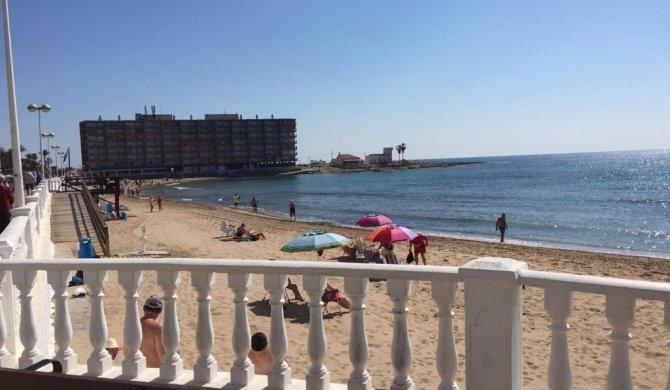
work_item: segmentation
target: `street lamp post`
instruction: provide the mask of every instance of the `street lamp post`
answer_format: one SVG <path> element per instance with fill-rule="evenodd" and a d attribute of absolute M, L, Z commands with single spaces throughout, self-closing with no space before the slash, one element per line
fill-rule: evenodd
<path fill-rule="evenodd" d="M 50 178 L 51 174 L 51 167 L 50 142 L 50 138 L 54 138 L 55 137 L 55 133 L 51 132 L 49 133 L 41 133 L 41 138 L 46 138 L 47 140 L 47 151 L 48 155 L 47 156 L 46 163 L 49 167 L 48 173 Z"/>
<path fill-rule="evenodd" d="M 55 150 L 56 152 L 56 176 L 59 177 L 58 170 L 59 150 L 62 147 L 59 145 L 51 145 L 50 148 Z"/>
<path fill-rule="evenodd" d="M 59 151 L 58 153 L 57 151 L 57 154 L 62 157 L 59 157 L 58 160 L 60 160 L 65 154 L 65 152 L 63 152 Z M 62 169 L 64 172 L 64 163 L 65 162 L 61 163 Z M 65 174 L 63 171 L 63 176 L 65 176 Z"/>
<path fill-rule="evenodd" d="M 42 176 L 44 179 L 45 175 L 44 156 L 42 148 L 42 143 L 41 120 L 41 111 L 46 113 L 50 111 L 51 107 L 47 104 L 43 104 L 39 107 L 36 105 L 31 103 L 26 108 L 31 112 L 38 111 L 38 129 L 40 137 L 39 138 L 39 153 L 41 157 L 41 166 Z"/>

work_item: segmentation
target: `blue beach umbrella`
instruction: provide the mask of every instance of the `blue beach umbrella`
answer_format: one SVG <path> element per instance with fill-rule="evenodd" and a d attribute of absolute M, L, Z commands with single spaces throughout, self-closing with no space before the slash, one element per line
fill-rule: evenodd
<path fill-rule="evenodd" d="M 309 231 L 302 234 L 298 237 L 292 240 L 281 248 L 281 251 L 288 252 L 316 251 L 325 249 L 334 248 L 350 244 L 351 240 L 345 237 L 335 233 L 331 233 L 321 230 Z"/>

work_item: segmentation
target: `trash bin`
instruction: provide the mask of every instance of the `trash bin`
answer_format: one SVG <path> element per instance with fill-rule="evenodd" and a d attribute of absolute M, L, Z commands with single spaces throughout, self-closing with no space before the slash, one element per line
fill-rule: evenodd
<path fill-rule="evenodd" d="M 120 218 L 123 220 L 127 220 L 127 211 L 123 210 L 121 211 L 120 212 Z"/>
<path fill-rule="evenodd" d="M 114 207 L 113 206 L 111 203 L 106 203 L 106 209 L 105 209 L 107 213 L 112 213 Z"/>
<path fill-rule="evenodd" d="M 78 250 L 78 258 L 93 258 L 94 256 L 94 252 L 93 245 L 90 238 L 88 237 L 83 237 L 78 240 L 79 249 Z"/>

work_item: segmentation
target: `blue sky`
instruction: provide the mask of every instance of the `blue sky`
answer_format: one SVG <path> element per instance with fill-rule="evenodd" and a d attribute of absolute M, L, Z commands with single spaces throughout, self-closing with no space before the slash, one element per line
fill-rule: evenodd
<path fill-rule="evenodd" d="M 298 119 L 298 159 L 326 159 L 340 152 L 361 156 L 381 152 L 382 147 L 407 143 L 406 158 L 411 159 L 670 148 L 670 4 L 667 0 L 629 1 L 517 1 L 359 1 L 227 1 L 221 0 L 173 1 L 10 0 L 10 20 L 21 143 L 32 153 L 38 150 L 37 115 L 24 109 L 30 103 L 50 103 L 53 111 L 42 115 L 42 131 L 57 133 L 51 143 L 72 148 L 72 165 L 80 164 L 79 121 L 98 117 L 132 119 L 135 113 L 155 104 L 157 112 L 183 118 L 203 118 L 206 113 L 238 113 L 245 117 L 286 117 Z M 0 93 L 0 146 L 10 147 L 7 93 Z M 6 92 L 6 79 L 1 77 L 2 90 Z"/>

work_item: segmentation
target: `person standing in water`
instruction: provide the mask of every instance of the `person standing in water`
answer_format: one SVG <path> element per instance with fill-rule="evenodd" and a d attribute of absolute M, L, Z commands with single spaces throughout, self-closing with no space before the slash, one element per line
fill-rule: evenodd
<path fill-rule="evenodd" d="M 236 192 L 233 197 L 234 208 L 236 209 L 238 208 L 238 204 L 240 199 L 240 197 Z"/>
<path fill-rule="evenodd" d="M 505 232 L 508 228 L 508 226 L 506 222 L 506 214 L 502 212 L 502 215 L 497 219 L 496 224 L 496 230 L 501 232 L 500 233 L 500 243 L 505 242 L 504 239 Z"/>
<path fill-rule="evenodd" d="M 254 196 L 251 200 L 251 205 L 254 213 L 257 213 L 258 201 L 256 197 Z"/>
<path fill-rule="evenodd" d="M 296 205 L 294 201 L 292 200 L 291 199 L 289 206 L 290 215 L 290 219 L 297 220 L 296 215 Z"/>

